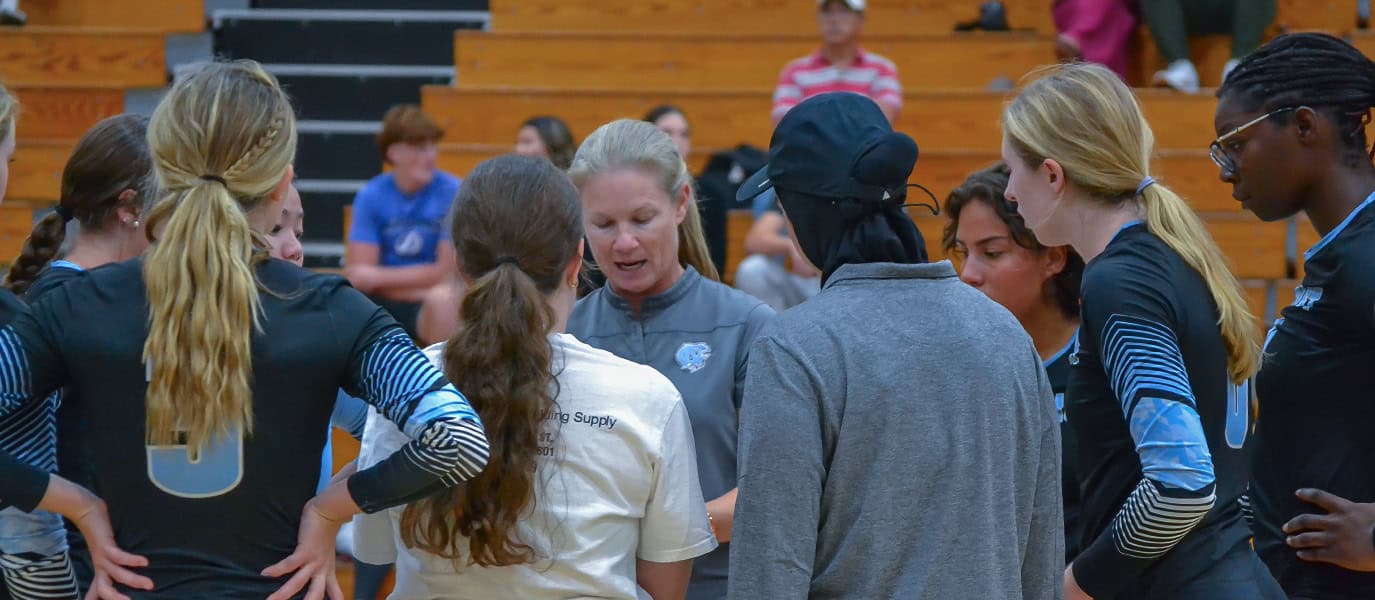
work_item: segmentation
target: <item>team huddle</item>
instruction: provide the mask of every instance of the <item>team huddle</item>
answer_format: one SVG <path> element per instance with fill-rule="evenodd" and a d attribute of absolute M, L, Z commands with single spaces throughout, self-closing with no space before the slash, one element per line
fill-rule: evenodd
<path fill-rule="evenodd" d="M 37 222 L 0 296 L 0 598 L 344 598 L 335 577 L 336 534 L 350 522 L 356 560 L 397 566 L 393 599 L 502 598 L 1342 599 L 1375 598 L 1375 442 L 1370 394 L 1375 376 L 1375 167 L 1364 130 L 1375 102 L 1375 65 L 1344 41 L 1318 33 L 1281 36 L 1238 62 L 1220 89 L 1210 154 L 1241 206 L 1266 222 L 1305 214 L 1322 239 L 1307 251 L 1297 299 L 1263 336 L 1221 251 L 1189 204 L 1150 174 L 1154 137 L 1131 90 L 1107 67 L 1081 63 L 1047 69 L 1028 81 L 1002 112 L 1002 159 L 948 194 L 943 246 L 957 261 L 935 261 L 906 209 L 918 149 L 870 98 L 837 91 L 802 100 L 778 119 L 766 166 L 739 185 L 739 202 L 773 194 L 796 252 L 819 276 L 822 291 L 784 312 L 723 283 L 706 250 L 691 176 L 675 142 L 651 123 L 621 119 L 601 126 L 578 147 L 565 169 L 544 158 L 508 155 L 481 162 L 457 187 L 441 240 L 451 246 L 463 290 L 449 339 L 422 350 L 390 314 L 339 276 L 301 269 L 302 205 L 294 187 L 295 111 L 275 79 L 252 61 L 210 63 L 180 77 L 149 119 L 125 114 L 101 121 L 79 141 L 66 167 L 58 209 Z M 18 121 L 15 100 L 0 87 L 0 198 Z M 328 467 L 331 426 L 361 439 L 360 457 L 336 473 Z M 606 283 L 589 293 L 584 271 L 592 261 Z"/>

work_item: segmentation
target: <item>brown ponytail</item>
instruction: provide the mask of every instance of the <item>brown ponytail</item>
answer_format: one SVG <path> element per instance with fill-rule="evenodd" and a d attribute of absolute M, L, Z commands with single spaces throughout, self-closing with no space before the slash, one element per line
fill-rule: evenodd
<path fill-rule="evenodd" d="M 536 461 L 546 420 L 555 403 L 551 348 L 548 337 L 557 319 L 546 298 L 567 284 L 567 267 L 575 260 L 583 232 L 579 196 L 569 179 L 548 160 L 510 155 L 489 160 L 477 166 L 463 184 L 452 209 L 452 237 L 464 274 L 472 280 L 460 305 L 460 330 L 448 341 L 444 354 L 444 372 L 465 394 L 480 416 L 491 444 L 491 458 L 483 472 L 461 485 L 415 503 L 405 508 L 399 527 L 405 545 L 459 562 L 488 567 L 534 562 L 538 552 L 518 537 L 516 526 L 534 499 Z"/>

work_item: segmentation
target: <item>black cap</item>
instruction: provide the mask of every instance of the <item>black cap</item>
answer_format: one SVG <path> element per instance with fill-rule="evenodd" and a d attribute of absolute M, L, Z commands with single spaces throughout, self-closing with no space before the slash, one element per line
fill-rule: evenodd
<path fill-rule="evenodd" d="M 774 130 L 769 149 L 769 163 L 741 184 L 737 193 L 737 201 L 746 202 L 775 186 L 826 198 L 882 203 L 902 200 L 906 195 L 906 183 L 918 157 L 918 147 L 910 137 L 894 131 L 877 104 L 867 97 L 846 91 L 822 94 L 806 100 L 789 110 Z"/>

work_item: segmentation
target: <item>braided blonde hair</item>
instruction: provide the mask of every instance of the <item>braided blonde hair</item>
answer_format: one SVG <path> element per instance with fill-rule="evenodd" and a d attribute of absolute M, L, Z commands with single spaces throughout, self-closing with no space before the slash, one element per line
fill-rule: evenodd
<path fill-rule="evenodd" d="M 262 239 L 250 229 L 247 213 L 270 195 L 287 175 L 297 146 L 292 106 L 275 79 L 254 61 L 213 62 L 179 80 L 154 112 L 147 134 L 160 187 L 169 195 L 149 214 L 148 231 L 163 227 L 142 268 L 149 305 L 149 331 L 142 355 L 151 372 L 146 399 L 148 443 L 174 444 L 182 430 L 193 456 L 215 436 L 252 432 L 251 337 L 260 327 L 260 303 L 254 265 L 255 246 L 262 248 Z"/>

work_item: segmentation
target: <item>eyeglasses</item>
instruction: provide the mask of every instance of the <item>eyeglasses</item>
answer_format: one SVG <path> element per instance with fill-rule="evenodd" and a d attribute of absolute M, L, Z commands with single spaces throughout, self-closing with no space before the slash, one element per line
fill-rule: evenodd
<path fill-rule="evenodd" d="M 1213 162 L 1224 171 L 1230 173 L 1235 173 L 1236 165 L 1234 160 L 1222 146 L 1225 141 L 1246 129 L 1265 120 L 1274 115 L 1284 112 L 1296 110 L 1300 107 L 1288 107 L 1275 110 L 1260 116 L 1216 138 L 1209 146 L 1209 155 Z"/>

